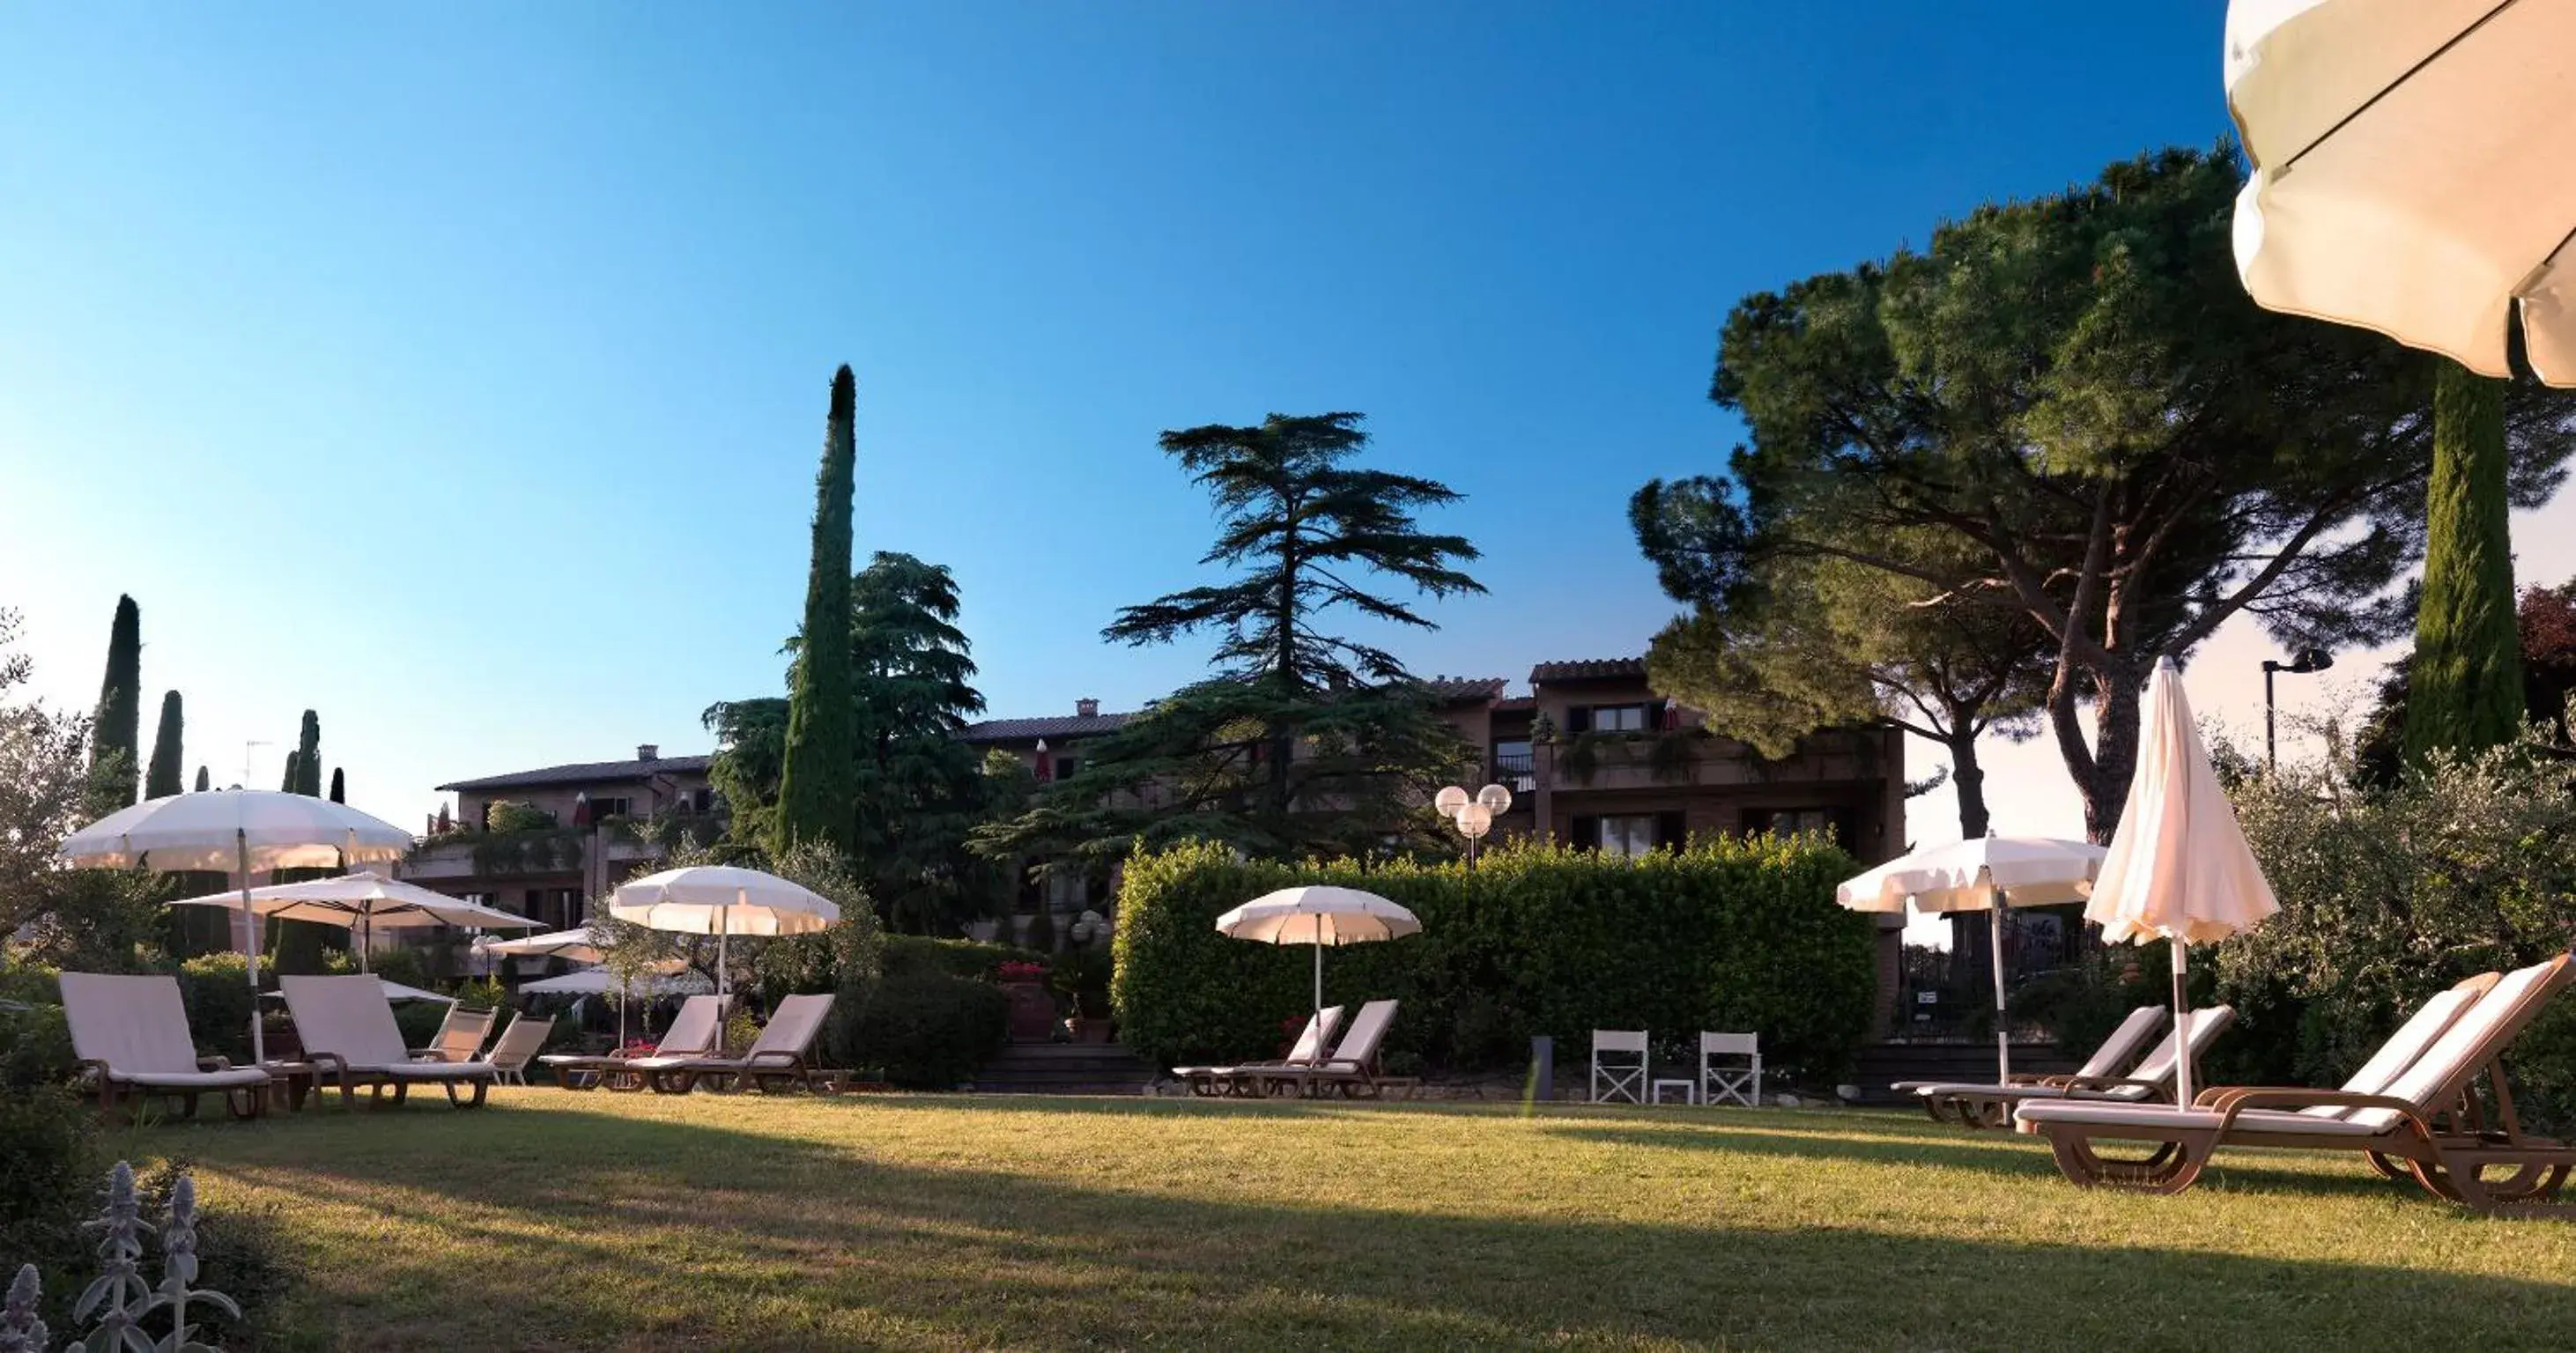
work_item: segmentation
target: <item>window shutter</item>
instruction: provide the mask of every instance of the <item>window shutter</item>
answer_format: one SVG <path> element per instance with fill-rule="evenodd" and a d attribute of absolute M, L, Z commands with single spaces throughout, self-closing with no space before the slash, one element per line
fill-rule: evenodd
<path fill-rule="evenodd" d="M 1590 707 L 1577 705 L 1568 708 L 1566 732 L 1576 734 L 1590 732 L 1592 724 L 1592 711 Z"/>
<path fill-rule="evenodd" d="M 1600 819 L 1596 816 L 1575 816 L 1571 821 L 1571 846 L 1583 849 L 1597 849 L 1600 843 Z"/>

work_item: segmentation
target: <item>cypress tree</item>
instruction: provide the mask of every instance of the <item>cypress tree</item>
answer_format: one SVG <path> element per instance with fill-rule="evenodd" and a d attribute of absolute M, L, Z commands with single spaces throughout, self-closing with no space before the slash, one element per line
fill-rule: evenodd
<path fill-rule="evenodd" d="M 800 652 L 792 671 L 789 711 L 780 784 L 777 850 L 799 840 L 822 840 L 845 854 L 849 848 L 854 808 L 857 753 L 850 642 L 855 380 L 846 364 L 833 377 L 822 464 L 818 472 L 808 589 Z"/>
<path fill-rule="evenodd" d="M 2448 359 L 2438 359 L 2434 398 L 2434 448 L 2427 506 L 2427 553 L 2414 657 L 2410 666 L 2405 745 L 2411 758 L 2438 748 L 2471 751 L 2504 743 L 2517 735 L 2525 708 L 2509 532 L 2508 467 L 2503 383 L 2478 376 Z"/>
<path fill-rule="evenodd" d="M 147 798 L 167 797 L 182 792 L 182 749 L 183 727 L 182 698 L 178 691 L 167 691 L 161 708 L 153 751 L 145 783 L 144 793 Z"/>
<path fill-rule="evenodd" d="M 330 782 L 328 797 L 329 802 L 346 804 L 344 772 L 342 768 L 334 768 Z"/>
<path fill-rule="evenodd" d="M 210 772 L 208 767 L 201 765 L 197 773 L 194 784 L 195 792 L 208 792 L 212 789 Z"/>
<path fill-rule="evenodd" d="M 303 712 L 297 752 L 294 764 L 296 776 L 292 791 L 317 798 L 322 794 L 319 765 L 319 727 L 316 712 L 309 709 Z"/>
<path fill-rule="evenodd" d="M 298 753 L 291 751 L 286 755 L 285 766 L 280 788 L 282 792 L 291 793 L 296 792 L 299 783 L 298 762 Z"/>
<path fill-rule="evenodd" d="M 139 744 L 140 639 L 139 608 L 130 595 L 121 595 L 114 616 L 106 667 L 92 732 L 91 767 L 99 806 L 108 810 L 133 804 L 142 765 Z"/>
<path fill-rule="evenodd" d="M 343 948 L 348 932 L 317 922 L 288 920 L 276 923 L 276 969 L 283 974 L 308 974 L 322 972 L 324 950 Z M 289 755 L 288 791 L 315 797 L 321 796 L 318 716 L 314 710 L 303 711 L 297 750 Z M 276 878 L 281 882 L 326 876 L 335 871 L 319 869 L 280 871 Z"/>

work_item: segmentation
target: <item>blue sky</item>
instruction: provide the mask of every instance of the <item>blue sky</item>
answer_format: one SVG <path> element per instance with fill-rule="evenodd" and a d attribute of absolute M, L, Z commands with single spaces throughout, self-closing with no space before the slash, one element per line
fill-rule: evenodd
<path fill-rule="evenodd" d="M 1434 608 L 1443 629 L 1402 648 L 1418 669 L 1519 679 L 1536 660 L 1639 652 L 1670 610 L 1639 559 L 1622 516 L 1642 480 L 1715 468 L 1738 434 L 1704 398 L 1717 324 L 1740 295 L 1884 253 L 1982 202 L 2089 179 L 2107 160 L 2223 131 L 2219 0 L 2091 5 L 977 5 L 0 8 L 0 602 L 25 611 L 41 688 L 65 703 L 93 700 L 116 594 L 131 592 L 144 613 L 147 721 L 164 687 L 185 693 L 190 761 L 238 780 L 250 739 L 284 743 L 307 705 L 355 800 L 416 824 L 443 780 L 631 750 L 705 750 L 697 713 L 715 699 L 773 692 L 800 607 L 826 384 L 847 361 L 861 380 L 856 542 L 952 564 L 961 580 L 984 687 L 1000 714 L 1066 713 L 1083 694 L 1130 707 L 1203 670 L 1204 650 L 1105 646 L 1097 631 L 1118 606 L 1192 583 L 1210 529 L 1206 504 L 1155 447 L 1158 430 L 1271 412 L 1365 411 L 1384 465 L 1440 477 L 1469 496 L 1433 522 L 1484 547 L 1488 595 Z M 2053 754 L 2007 756 L 2005 826 L 2064 829 L 2072 818 Z M 284 746 L 252 749 L 252 783 L 278 776 Z M 1948 829 L 1947 806 L 1918 805 L 1917 837 Z M 2209 698 L 2241 715 L 2244 682 Z"/>

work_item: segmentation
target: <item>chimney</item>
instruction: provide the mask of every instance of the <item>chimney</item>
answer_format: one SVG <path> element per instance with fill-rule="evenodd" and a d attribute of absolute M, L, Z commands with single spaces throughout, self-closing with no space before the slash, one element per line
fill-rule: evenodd
<path fill-rule="evenodd" d="M 649 762 L 658 760 L 658 744 L 641 744 L 637 746 L 636 759 L 640 761 Z"/>
<path fill-rule="evenodd" d="M 1077 699 L 1076 705 L 1078 717 L 1087 718 L 1097 717 L 1099 713 L 1099 701 L 1095 698 L 1086 697 Z"/>

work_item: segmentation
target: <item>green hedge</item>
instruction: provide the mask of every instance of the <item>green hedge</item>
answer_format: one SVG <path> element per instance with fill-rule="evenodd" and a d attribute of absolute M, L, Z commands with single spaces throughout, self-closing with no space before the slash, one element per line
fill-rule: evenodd
<path fill-rule="evenodd" d="M 887 935 L 881 959 L 881 970 L 887 977 L 938 974 L 992 981 L 1003 963 L 1014 961 L 1046 962 L 1049 956 L 1034 951 L 979 941 L 908 935 Z"/>
<path fill-rule="evenodd" d="M 898 1087 L 952 1090 L 970 1078 L 977 1067 L 1000 1049 L 1007 1036 L 1007 999 L 996 985 L 932 972 L 887 976 L 872 984 L 861 999 L 836 1004 L 832 1026 L 827 1033 L 827 1047 L 835 1063 L 863 1074 L 874 1072 Z"/>
<path fill-rule="evenodd" d="M 1875 986 L 1873 920 L 1834 905 L 1834 884 L 1857 869 L 1853 859 L 1820 837 L 1695 840 L 1688 849 L 1626 860 L 1546 844 L 1514 844 L 1486 852 L 1475 871 L 1457 864 L 1241 861 L 1223 847 L 1195 843 L 1130 859 L 1119 898 L 1112 999 L 1124 1043 L 1165 1064 L 1272 1054 L 1311 1003 L 1311 951 L 1231 940 L 1213 930 L 1214 919 L 1234 905 L 1285 886 L 1326 883 L 1365 888 L 1404 904 L 1424 922 L 1419 936 L 1336 949 L 1326 956 L 1325 999 L 1348 1006 L 1386 996 L 1403 1001 L 1388 1048 L 1457 1070 L 1519 1065 L 1533 1034 L 1556 1036 L 1560 1063 L 1580 1064 L 1592 1028 L 1649 1029 L 1659 1044 L 1679 1048 L 1702 1030 L 1758 1031 L 1768 1063 L 1787 1076 L 1817 1081 L 1838 1076 L 1869 1029 Z"/>

